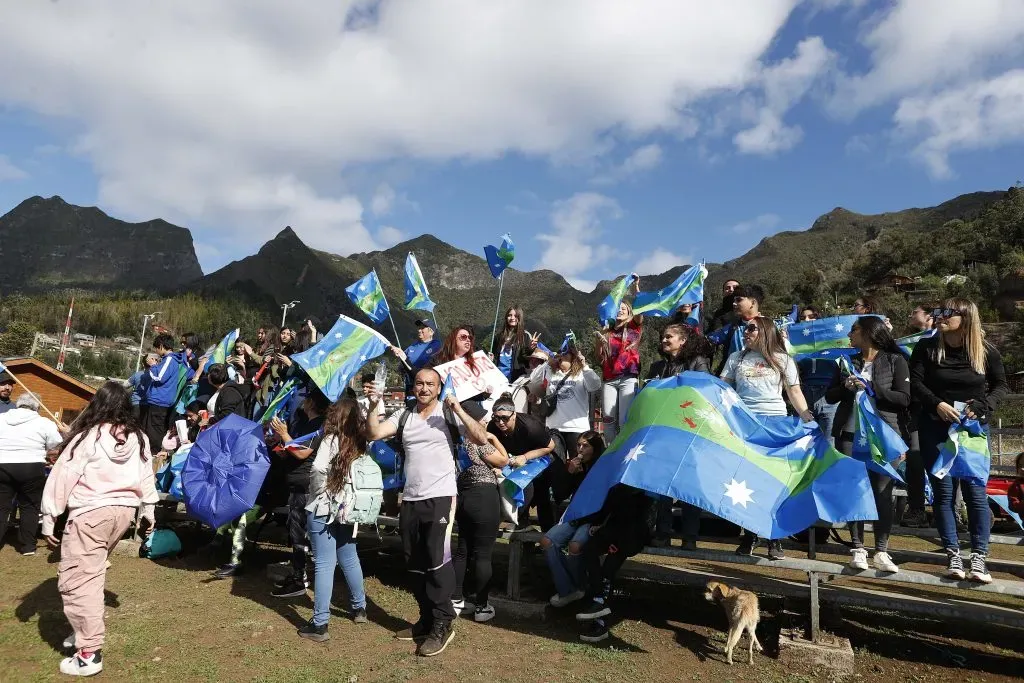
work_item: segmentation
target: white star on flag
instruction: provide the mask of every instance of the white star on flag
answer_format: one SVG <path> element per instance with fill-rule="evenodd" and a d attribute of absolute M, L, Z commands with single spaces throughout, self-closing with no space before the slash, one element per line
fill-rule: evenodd
<path fill-rule="evenodd" d="M 340 333 L 335 333 L 335 338 L 341 340 L 343 335 Z"/>
<path fill-rule="evenodd" d="M 323 355 L 327 352 L 326 351 L 322 349 L 318 351 L 318 355 Z"/>
<path fill-rule="evenodd" d="M 844 327 L 841 323 L 837 323 L 835 326 L 835 331 L 840 332 L 844 329 Z"/>
<path fill-rule="evenodd" d="M 812 330 L 809 328 L 805 328 L 802 333 L 804 337 L 812 335 Z"/>
<path fill-rule="evenodd" d="M 642 443 L 633 447 L 627 454 L 624 459 L 624 462 L 631 461 L 636 462 L 639 456 L 644 454 L 644 448 Z"/>
<path fill-rule="evenodd" d="M 868 440 L 866 436 L 867 435 L 862 434 L 858 439 L 858 444 L 863 447 L 868 445 Z"/>
<path fill-rule="evenodd" d="M 366 361 L 367 360 L 367 356 L 365 354 L 360 357 L 361 362 L 362 361 Z"/>
<path fill-rule="evenodd" d="M 747 488 L 745 481 L 741 482 L 732 479 L 729 484 L 724 484 L 726 489 L 725 496 L 732 498 L 732 505 L 740 505 L 746 508 L 748 503 L 754 502 L 751 496 L 754 490 Z"/>
<path fill-rule="evenodd" d="M 814 439 L 812 435 L 808 434 L 794 442 L 794 446 L 802 450 L 807 451 L 811 450 L 813 443 Z"/>

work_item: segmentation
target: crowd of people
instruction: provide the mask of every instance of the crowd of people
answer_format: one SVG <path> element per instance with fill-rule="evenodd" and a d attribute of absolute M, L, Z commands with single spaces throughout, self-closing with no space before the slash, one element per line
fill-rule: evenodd
<path fill-rule="evenodd" d="M 462 359 L 472 369 L 479 349 L 475 327 L 455 325 L 442 340 L 433 319 L 416 320 L 417 341 L 405 349 L 393 347 L 407 389 L 405 406 L 386 415 L 380 386 L 371 372 L 361 378 L 362 392 L 349 390 L 333 403 L 303 374 L 291 357 L 319 339 L 313 320 L 298 329 L 261 326 L 252 343 L 240 337 L 224 363 L 213 363 L 193 334 L 156 336 L 144 367 L 125 387 L 108 382 L 71 425 L 58 425 L 38 415 L 38 402 L 25 393 L 11 404 L 10 383 L 0 378 L 0 534 L 5 531 L 15 495 L 22 511 L 18 543 L 25 554 L 35 552 L 36 519 L 42 513 L 44 537 L 61 550 L 59 588 L 74 635 L 68 639 L 76 653 L 61 663 L 61 672 L 85 676 L 102 670 L 102 597 L 106 556 L 141 508 L 144 532 L 153 527 L 154 465 L 230 414 L 257 420 L 289 381 L 300 381 L 301 388 L 266 426 L 266 442 L 274 455 L 258 505 L 215 533 L 213 545 L 228 558 L 213 576 L 224 579 L 240 574 L 247 526 L 264 511 L 287 506 L 291 574 L 273 586 L 272 595 L 284 599 L 306 596 L 308 552 L 313 556 L 313 616 L 297 635 L 314 641 L 326 641 L 335 569 L 341 566 L 355 623 L 367 621 L 356 525 L 346 513 L 354 477 L 368 458 L 370 441 L 388 442 L 401 455 L 404 481 L 399 502 L 399 532 L 419 619 L 394 637 L 415 643 L 422 657 L 441 654 L 454 637 L 459 614 L 487 623 L 496 615 L 490 600 L 492 552 L 502 522 L 527 527 L 533 509 L 555 590 L 549 602 L 556 609 L 582 603 L 575 615 L 583 624 L 581 640 L 597 643 L 607 637 L 612 582 L 626 559 L 649 545 L 669 545 L 678 506 L 684 549 L 696 549 L 702 510 L 621 484 L 612 488 L 599 512 L 569 522 L 559 520 L 562 507 L 625 425 L 631 402 L 646 383 L 686 372 L 713 373 L 729 384 L 753 414 L 815 420 L 841 453 L 852 455 L 855 404 L 861 391 L 874 397 L 877 412 L 911 446 L 905 455 L 909 509 L 903 524 L 924 526 L 926 474 L 936 459 L 951 423 L 970 416 L 986 424 L 1008 387 L 999 352 L 984 339 L 977 306 L 963 298 L 913 309 L 908 326 L 925 334 L 908 357 L 893 339 L 893 325 L 872 297 L 859 297 L 849 338 L 853 374 L 822 358 L 796 362 L 787 351 L 785 333 L 761 311 L 766 293 L 758 286 L 730 280 L 723 287 L 723 302 L 714 312 L 683 306 L 653 333 L 658 334 L 660 359 L 644 371 L 639 348 L 652 323 L 622 303 L 615 318 L 595 334 L 591 360 L 570 333 L 556 352 L 544 347 L 539 334 L 529 332 L 525 311 L 511 306 L 494 336 L 490 357 L 509 382 L 509 393 L 460 400 L 441 397 L 444 378 L 434 366 Z M 984 486 L 927 475 L 934 495 L 932 513 L 949 561 L 946 573 L 969 581 L 992 581 L 986 566 L 990 516 Z M 892 524 L 893 479 L 873 472 L 869 476 L 877 507 L 872 565 L 884 573 L 900 570 L 887 551 Z M 524 491 L 520 508 L 509 507 L 502 473 L 544 459 L 548 463 Z M 954 495 L 965 500 L 970 535 L 970 556 L 963 558 L 954 515 Z M 868 569 L 863 523 L 850 524 L 851 567 Z M 745 529 L 736 553 L 753 554 L 759 538 Z M 782 559 L 781 540 L 768 541 L 768 558 Z M 799 309 L 799 320 L 810 321 L 821 315 L 810 305 Z M 600 395 L 601 424 L 593 425 L 592 396 Z M 1020 481 L 1011 492 L 1011 504 L 1021 505 Z M 61 538 L 53 532 L 58 518 L 68 517 Z M 1024 462 L 1018 459 L 1018 474 L 1024 479 Z"/>

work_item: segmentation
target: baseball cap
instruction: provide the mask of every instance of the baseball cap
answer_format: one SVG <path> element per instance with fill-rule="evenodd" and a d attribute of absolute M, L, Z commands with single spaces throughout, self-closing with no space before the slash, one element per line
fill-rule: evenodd
<path fill-rule="evenodd" d="M 14 378 L 8 371 L 4 370 L 3 372 L 0 372 L 0 384 L 14 384 L 15 382 Z"/>
<path fill-rule="evenodd" d="M 418 319 L 414 321 L 417 328 L 429 328 L 436 332 L 437 330 L 435 323 L 429 319 Z"/>

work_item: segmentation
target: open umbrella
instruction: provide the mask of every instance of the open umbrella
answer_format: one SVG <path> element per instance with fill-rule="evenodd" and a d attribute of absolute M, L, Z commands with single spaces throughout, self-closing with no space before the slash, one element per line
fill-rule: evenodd
<path fill-rule="evenodd" d="M 237 518 L 255 505 L 256 499 L 270 466 L 270 461 L 261 425 L 233 414 L 200 433 L 186 461 L 181 477 L 187 513 L 216 529 Z"/>

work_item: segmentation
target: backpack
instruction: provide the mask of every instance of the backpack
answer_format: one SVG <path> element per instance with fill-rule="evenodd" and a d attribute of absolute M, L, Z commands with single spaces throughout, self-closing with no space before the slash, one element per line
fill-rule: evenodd
<path fill-rule="evenodd" d="M 458 427 L 454 422 L 454 417 L 445 405 L 443 411 L 445 422 L 449 432 L 452 455 L 455 462 L 457 474 L 471 465 L 462 436 Z M 404 429 L 412 413 L 411 409 L 405 408 L 401 413 L 392 445 L 400 461 L 399 469 L 403 472 L 403 482 L 404 480 L 404 470 L 405 454 L 403 438 Z"/>
<path fill-rule="evenodd" d="M 348 476 L 341 494 L 338 516 L 338 523 L 354 525 L 353 538 L 357 533 L 358 524 L 375 525 L 382 506 L 383 498 L 383 476 L 379 466 L 369 455 L 364 454 L 352 462 Z"/>
<path fill-rule="evenodd" d="M 154 560 L 169 556 L 174 556 L 180 553 L 182 548 L 180 540 L 174 531 L 169 529 L 157 529 L 152 531 L 140 548 L 139 553 L 140 557 Z"/>

